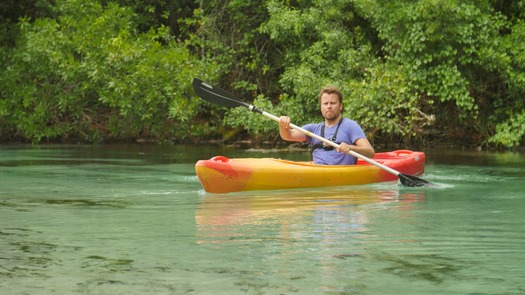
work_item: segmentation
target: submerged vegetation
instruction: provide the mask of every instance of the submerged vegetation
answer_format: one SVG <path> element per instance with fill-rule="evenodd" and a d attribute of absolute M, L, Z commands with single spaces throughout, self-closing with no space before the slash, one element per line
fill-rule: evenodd
<path fill-rule="evenodd" d="M 261 116 L 247 114 L 245 109 L 226 110 L 198 99 L 191 88 L 192 78 L 198 77 L 234 93 L 237 97 L 275 114 L 288 114 L 296 124 L 320 120 L 316 96 L 322 85 L 333 84 L 340 87 L 345 95 L 345 115 L 359 121 L 374 143 L 411 146 L 444 143 L 454 143 L 485 148 L 516 147 L 525 142 L 525 0 L 441 0 L 399 1 L 377 0 L 318 0 L 302 1 L 256 0 L 167 1 L 155 0 L 25 0 L 0 3 L 0 141 L 5 142 L 104 142 L 144 140 L 182 142 L 198 141 L 204 139 L 231 140 L 247 138 L 260 140 L 277 138 L 277 127 Z"/>

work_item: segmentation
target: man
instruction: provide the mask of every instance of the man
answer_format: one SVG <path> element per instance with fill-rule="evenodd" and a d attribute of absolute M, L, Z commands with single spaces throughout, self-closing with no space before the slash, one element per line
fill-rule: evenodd
<path fill-rule="evenodd" d="M 355 121 L 342 117 L 343 103 L 342 93 L 335 87 L 330 86 L 322 89 L 319 94 L 319 99 L 321 112 L 324 118 L 324 122 L 317 124 L 307 124 L 302 128 L 314 133 L 337 143 L 341 146 L 335 150 L 330 146 L 325 145 L 320 141 L 307 135 L 300 131 L 289 127 L 290 122 L 290 118 L 282 115 L 279 119 L 279 129 L 280 135 L 284 140 L 300 142 L 309 142 L 312 147 L 313 162 L 316 164 L 335 165 L 353 165 L 358 160 L 347 152 L 351 150 L 372 159 L 376 153 L 360 126 Z"/>

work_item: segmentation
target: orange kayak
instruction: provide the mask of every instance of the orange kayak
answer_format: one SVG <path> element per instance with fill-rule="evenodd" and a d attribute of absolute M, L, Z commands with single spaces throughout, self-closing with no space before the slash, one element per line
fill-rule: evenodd
<path fill-rule="evenodd" d="M 270 158 L 229 158 L 222 156 L 217 156 L 207 160 L 201 160 L 196 163 L 196 173 L 205 191 L 211 193 L 226 193 L 242 191 L 263 190 L 275 190 L 319 187 L 357 185 L 398 180 L 397 176 L 383 170 L 362 160 L 358 160 L 357 165 L 316 165 L 311 162 L 299 162 Z M 377 162 L 403 173 L 416 176 L 424 173 L 425 159 L 425 153 L 406 150 L 399 150 L 390 152 L 377 153 L 373 159 Z"/>

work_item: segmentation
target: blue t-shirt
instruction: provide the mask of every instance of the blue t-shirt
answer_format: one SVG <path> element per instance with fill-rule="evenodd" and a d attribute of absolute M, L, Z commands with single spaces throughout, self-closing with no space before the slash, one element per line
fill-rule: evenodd
<path fill-rule="evenodd" d="M 352 165 L 356 163 L 357 159 L 351 155 L 345 153 L 337 152 L 335 149 L 327 151 L 322 148 L 316 148 L 312 154 L 314 164 L 335 165 Z M 349 119 L 344 118 L 337 133 L 337 137 L 334 141 L 338 143 L 344 142 L 350 144 L 355 144 L 355 141 L 361 138 L 367 138 L 361 127 L 354 121 Z M 324 122 L 315 124 L 313 123 L 302 126 L 304 129 L 320 136 L 322 127 Z M 331 140 L 336 131 L 338 124 L 331 127 L 325 126 L 324 137 Z M 312 147 L 318 144 L 323 143 L 320 140 L 307 136 L 307 141 Z"/>

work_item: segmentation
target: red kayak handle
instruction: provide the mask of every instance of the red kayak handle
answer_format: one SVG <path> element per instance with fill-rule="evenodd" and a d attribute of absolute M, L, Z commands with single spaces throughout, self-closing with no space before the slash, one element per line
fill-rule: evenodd
<path fill-rule="evenodd" d="M 232 160 L 224 156 L 216 156 L 210 159 L 212 161 L 223 162 L 225 163 L 230 161 Z"/>
<path fill-rule="evenodd" d="M 413 151 L 409 150 L 395 150 L 397 151 L 393 151 L 399 156 L 406 154 L 413 154 Z"/>

